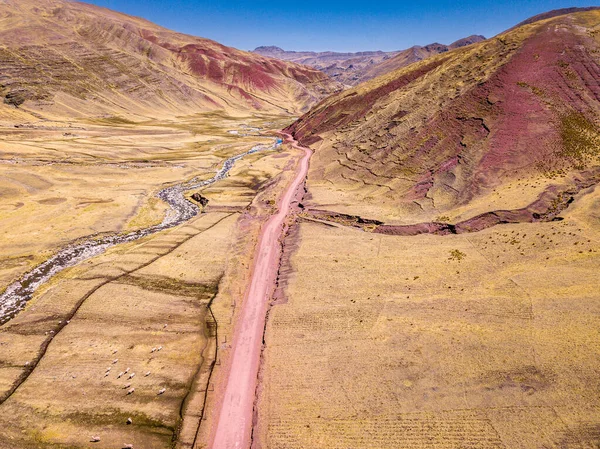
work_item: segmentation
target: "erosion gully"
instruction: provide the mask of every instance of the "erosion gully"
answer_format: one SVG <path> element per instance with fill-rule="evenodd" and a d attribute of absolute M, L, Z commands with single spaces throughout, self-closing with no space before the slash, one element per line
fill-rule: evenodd
<path fill-rule="evenodd" d="M 283 139 L 276 138 L 272 145 L 260 144 L 255 146 L 247 152 L 234 156 L 226 160 L 223 165 L 212 178 L 200 181 L 196 178 L 161 190 L 157 193 L 157 197 L 169 204 L 169 209 L 164 219 L 160 224 L 130 232 L 126 234 L 117 234 L 100 237 L 91 237 L 81 242 L 70 245 L 60 250 L 53 256 L 24 275 L 19 279 L 7 287 L 0 297 L 0 325 L 6 323 L 25 307 L 26 303 L 30 300 L 38 288 L 47 282 L 54 276 L 65 269 L 103 253 L 108 249 L 116 245 L 135 241 L 142 238 L 179 225 L 191 219 L 199 213 L 199 207 L 185 198 L 184 193 L 190 190 L 206 187 L 226 178 L 236 161 L 256 152 L 275 149 L 282 145 Z"/>

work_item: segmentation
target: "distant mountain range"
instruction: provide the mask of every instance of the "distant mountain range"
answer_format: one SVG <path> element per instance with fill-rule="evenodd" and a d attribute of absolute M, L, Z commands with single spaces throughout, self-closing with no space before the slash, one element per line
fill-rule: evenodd
<path fill-rule="evenodd" d="M 287 51 L 275 46 L 262 46 L 257 48 L 252 52 L 265 56 L 282 60 L 310 66 L 322 71 L 335 80 L 345 85 L 354 85 L 388 72 L 427 58 L 431 56 L 485 40 L 485 36 L 473 35 L 457 41 L 449 45 L 435 43 L 424 46 L 414 46 L 408 49 L 390 52 L 376 51 L 371 51 L 351 53 L 298 51 Z"/>

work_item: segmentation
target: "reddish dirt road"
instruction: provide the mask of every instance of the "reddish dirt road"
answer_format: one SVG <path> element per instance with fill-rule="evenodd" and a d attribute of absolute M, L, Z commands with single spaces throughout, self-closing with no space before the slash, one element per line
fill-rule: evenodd
<path fill-rule="evenodd" d="M 226 388 L 222 395 L 220 414 L 213 435 L 211 449 L 249 449 L 251 441 L 253 409 L 267 307 L 270 298 L 274 291 L 281 249 L 279 240 L 283 232 L 285 219 L 302 193 L 303 183 L 307 175 L 311 150 L 298 146 L 291 136 L 286 135 L 286 140 L 296 148 L 304 150 L 305 153 L 299 164 L 298 171 L 293 181 L 280 199 L 278 205 L 279 211 L 270 218 L 262 228 L 254 261 L 252 277 L 246 295 L 233 342 L 233 354 Z"/>

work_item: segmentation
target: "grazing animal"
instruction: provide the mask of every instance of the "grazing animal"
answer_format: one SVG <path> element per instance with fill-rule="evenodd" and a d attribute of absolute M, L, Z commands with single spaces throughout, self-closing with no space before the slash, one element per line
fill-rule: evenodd
<path fill-rule="evenodd" d="M 128 424 L 126 425 L 131 425 L 133 421 L 132 420 L 131 418 L 128 418 L 126 422 Z"/>
<path fill-rule="evenodd" d="M 124 373 L 128 373 L 130 370 L 129 366 L 124 372 Z"/>
<path fill-rule="evenodd" d="M 98 442 L 100 441 L 100 437 L 98 436 L 92 436 L 90 440 L 92 442 Z"/>
<path fill-rule="evenodd" d="M 124 372 L 120 372 L 117 377 L 117 379 L 121 378 L 125 373 Z"/>
<path fill-rule="evenodd" d="M 144 376 L 147 377 L 152 373 L 149 371 L 145 373 Z"/>
<path fill-rule="evenodd" d="M 152 347 L 151 353 L 154 353 L 157 349 L 155 346 L 153 349 Z"/>
<path fill-rule="evenodd" d="M 111 362 L 114 364 L 116 364 L 118 362 L 118 358 L 116 359 L 115 359 Z"/>
<path fill-rule="evenodd" d="M 133 444 L 124 444 L 123 448 L 121 449 L 133 449 L 134 445 L 133 447 Z"/>
<path fill-rule="evenodd" d="M 123 389 L 127 389 L 131 387 L 131 383 L 128 383 L 124 385 L 123 388 Z"/>
<path fill-rule="evenodd" d="M 162 395 L 166 390 L 167 389 L 163 388 L 159 390 L 158 395 Z"/>
<path fill-rule="evenodd" d="M 163 348 L 164 347 L 160 346 L 157 348 L 157 351 L 161 351 Z"/>
<path fill-rule="evenodd" d="M 129 375 L 129 379 L 132 379 L 135 375 L 135 373 L 133 373 Z"/>
<path fill-rule="evenodd" d="M 130 395 L 134 393 L 135 389 L 136 388 L 130 388 L 132 389 L 128 390 L 127 395 Z"/>

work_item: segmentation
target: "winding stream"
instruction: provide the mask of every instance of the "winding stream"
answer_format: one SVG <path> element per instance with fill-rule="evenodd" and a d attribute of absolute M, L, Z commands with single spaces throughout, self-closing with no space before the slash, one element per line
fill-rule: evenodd
<path fill-rule="evenodd" d="M 38 288 L 64 269 L 74 266 L 81 262 L 101 254 L 109 248 L 118 244 L 131 242 L 155 233 L 172 228 L 187 221 L 197 215 L 199 211 L 199 207 L 185 198 L 184 193 L 190 190 L 205 187 L 224 179 L 237 161 L 248 155 L 261 151 L 276 149 L 284 142 L 280 139 L 276 139 L 272 145 L 261 144 L 255 146 L 247 152 L 234 156 L 226 160 L 223 165 L 211 179 L 200 181 L 196 178 L 186 182 L 165 188 L 158 192 L 157 196 L 171 207 L 160 224 L 127 233 L 94 238 L 66 247 L 7 287 L 4 293 L 0 297 L 0 325 L 4 324 L 22 310 Z"/>

